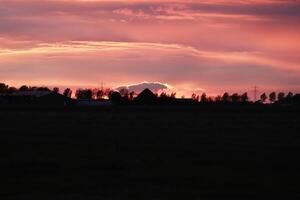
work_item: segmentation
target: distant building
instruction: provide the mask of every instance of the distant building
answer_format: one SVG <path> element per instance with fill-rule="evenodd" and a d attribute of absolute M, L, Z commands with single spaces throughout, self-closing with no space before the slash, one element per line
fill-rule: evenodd
<path fill-rule="evenodd" d="M 51 105 L 64 106 L 73 104 L 74 100 L 68 97 L 67 97 L 55 92 L 51 92 L 47 94 L 45 94 L 43 95 L 38 97 L 37 100 L 38 104 L 45 105 Z"/>
<path fill-rule="evenodd" d="M 15 104 L 44 105 L 52 105 L 63 106 L 72 104 L 74 100 L 70 98 L 64 96 L 58 93 L 50 91 L 17 91 L 10 94 L 3 95 L 3 102 L 7 104 Z"/>
<path fill-rule="evenodd" d="M 25 96 L 38 97 L 36 98 L 43 96 L 48 95 L 54 92 L 48 91 L 37 91 L 33 90 L 35 91 L 17 91 L 12 93 L 11 96 Z"/>
<path fill-rule="evenodd" d="M 158 100 L 157 96 L 149 89 L 147 88 L 141 92 L 135 99 L 136 102 L 140 104 L 152 104 L 157 103 L 157 98 Z"/>

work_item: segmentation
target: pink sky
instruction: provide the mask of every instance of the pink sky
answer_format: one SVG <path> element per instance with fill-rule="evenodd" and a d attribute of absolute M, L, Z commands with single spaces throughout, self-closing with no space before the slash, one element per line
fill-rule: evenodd
<path fill-rule="evenodd" d="M 189 95 L 193 92 L 200 92 L 204 91 L 210 94 L 222 93 L 226 91 L 233 92 L 250 92 L 255 84 L 259 86 L 261 91 L 279 90 L 286 91 L 300 92 L 300 1 L 294 0 L 259 0 L 232 1 L 214 0 L 205 1 L 191 0 L 187 1 L 139 0 L 115 0 L 111 1 L 91 0 L 1 0 L 0 7 L 0 82 L 18 86 L 22 84 L 55 86 L 66 87 L 99 87 L 103 81 L 107 87 L 115 87 L 141 83 L 145 81 L 165 84 L 182 94 Z"/>

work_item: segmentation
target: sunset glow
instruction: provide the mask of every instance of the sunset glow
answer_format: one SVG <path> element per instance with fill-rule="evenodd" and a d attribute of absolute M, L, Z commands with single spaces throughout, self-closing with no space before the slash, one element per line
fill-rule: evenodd
<path fill-rule="evenodd" d="M 181 95 L 189 95 L 194 92 L 199 93 L 204 91 L 213 95 L 227 91 L 251 92 L 253 86 L 257 85 L 262 90 L 267 91 L 276 90 L 300 92 L 300 1 L 263 0 L 233 1 L 214 0 L 206 1 L 191 0 L 187 1 L 139 0 L 31 0 L 2 0 L 0 4 L 0 81 L 8 84 L 18 86 L 24 84 L 66 87 L 99 87 L 102 81 L 107 87 L 118 88 L 116 87 L 142 83 L 143 81 L 163 83 Z"/>

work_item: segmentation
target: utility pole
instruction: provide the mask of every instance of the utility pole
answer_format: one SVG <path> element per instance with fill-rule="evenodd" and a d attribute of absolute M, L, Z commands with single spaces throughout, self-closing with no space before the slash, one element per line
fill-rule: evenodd
<path fill-rule="evenodd" d="M 256 86 L 252 87 L 254 88 L 254 100 L 256 103 L 257 99 L 258 87 Z"/>
<path fill-rule="evenodd" d="M 104 88 L 104 84 L 102 80 L 101 82 L 101 89 L 103 92 Z"/>

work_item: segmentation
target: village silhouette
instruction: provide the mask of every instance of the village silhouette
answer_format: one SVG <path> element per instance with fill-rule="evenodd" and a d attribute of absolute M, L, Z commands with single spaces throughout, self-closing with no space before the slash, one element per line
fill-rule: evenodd
<path fill-rule="evenodd" d="M 220 96 L 210 97 L 204 93 L 186 98 L 177 98 L 175 93 L 164 93 L 156 94 L 147 88 L 137 94 L 125 89 L 117 91 L 109 89 L 80 89 L 73 91 L 68 88 L 62 91 L 58 88 L 36 87 L 23 86 L 16 88 L 3 83 L 0 86 L 0 156 L 0 175 L 2 184 L 0 199 L 60 199 L 64 200 L 125 199 L 141 199 L 146 200 L 163 199 L 215 199 L 290 199 L 286 196 L 300 197 L 299 171 L 300 117 L 300 94 L 284 93 L 262 93 L 256 101 L 250 99 L 247 93 L 239 94 L 230 94 L 226 92 Z"/>
<path fill-rule="evenodd" d="M 153 93 L 150 89 L 146 88 L 141 93 L 136 93 L 123 88 L 117 91 L 109 88 L 93 89 L 77 89 L 73 98 L 72 95 L 73 91 L 68 87 L 61 92 L 57 86 L 50 90 L 48 87 L 31 87 L 24 85 L 19 88 L 9 86 L 4 83 L 0 83 L 0 105 L 28 105 L 51 106 L 101 106 L 124 105 L 175 105 L 179 106 L 190 105 L 272 105 L 300 105 L 300 94 L 294 94 L 290 92 L 286 94 L 282 92 L 276 93 L 275 91 L 268 94 L 262 93 L 258 99 L 250 100 L 248 93 L 239 94 L 237 93 L 230 94 L 226 92 L 222 95 L 214 97 L 207 96 L 205 93 L 200 94 L 193 94 L 188 98 L 183 97 L 179 98 L 176 97 L 176 93 L 167 93 L 163 91 L 159 94 L 157 93 Z"/>

